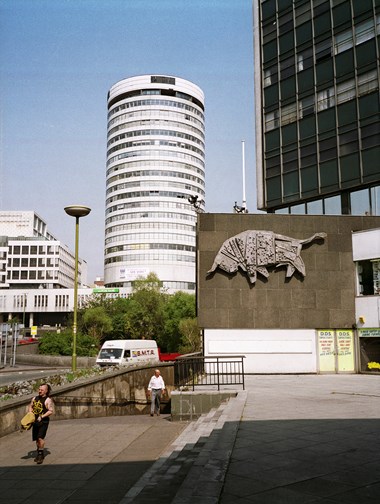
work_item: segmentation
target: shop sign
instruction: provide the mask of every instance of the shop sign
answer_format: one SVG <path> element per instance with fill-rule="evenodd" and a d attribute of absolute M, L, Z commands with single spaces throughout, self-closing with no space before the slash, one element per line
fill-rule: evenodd
<path fill-rule="evenodd" d="M 380 328 L 366 328 L 364 329 L 359 329 L 358 331 L 359 333 L 359 337 L 380 337 Z"/>

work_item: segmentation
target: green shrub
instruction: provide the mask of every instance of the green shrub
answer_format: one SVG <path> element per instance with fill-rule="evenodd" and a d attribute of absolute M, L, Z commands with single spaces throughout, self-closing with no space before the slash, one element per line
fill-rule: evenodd
<path fill-rule="evenodd" d="M 55 355 L 68 356 L 72 355 L 73 336 L 71 330 L 65 330 L 60 333 L 50 332 L 44 335 L 41 339 L 39 345 L 39 353 L 45 355 Z M 78 333 L 77 338 L 76 352 L 77 356 L 96 356 L 98 351 L 98 341 L 96 337 L 85 335 Z"/>

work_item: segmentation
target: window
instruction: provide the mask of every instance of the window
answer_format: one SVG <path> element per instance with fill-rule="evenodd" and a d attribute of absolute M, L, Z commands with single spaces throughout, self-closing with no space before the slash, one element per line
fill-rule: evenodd
<path fill-rule="evenodd" d="M 279 113 L 277 109 L 276 111 L 270 112 L 266 114 L 265 115 L 265 131 L 270 131 L 279 126 Z"/>
<path fill-rule="evenodd" d="M 326 198 L 324 201 L 325 212 L 323 212 L 327 215 L 340 215 L 341 213 L 341 203 L 340 196 L 333 196 L 335 197 Z"/>
<path fill-rule="evenodd" d="M 290 207 L 290 213 L 292 214 L 305 215 L 305 204 L 298 204 L 300 205 L 295 205 Z"/>
<path fill-rule="evenodd" d="M 323 213 L 323 209 L 322 200 L 317 200 L 315 201 L 314 201 L 307 203 L 307 214 L 312 215 L 322 215 Z"/>
<path fill-rule="evenodd" d="M 271 70 L 269 69 L 264 71 L 264 87 L 270 86 L 272 84 L 271 77 Z"/>
<path fill-rule="evenodd" d="M 359 295 L 380 295 L 380 260 L 367 260 L 365 261 L 358 261 L 357 266 L 358 279 L 359 287 Z"/>
<path fill-rule="evenodd" d="M 374 215 L 380 215 L 380 186 L 376 187 L 372 187 L 370 190 L 371 200 L 371 214 Z"/>
<path fill-rule="evenodd" d="M 374 90 L 377 89 L 378 85 L 377 74 L 376 70 L 358 76 L 358 92 L 359 96 L 369 93 Z"/>
<path fill-rule="evenodd" d="M 20 254 L 20 246 L 14 246 L 13 249 L 13 254 L 18 255 Z"/>
<path fill-rule="evenodd" d="M 375 34 L 375 29 L 373 21 L 373 19 L 370 19 L 358 24 L 354 27 L 355 31 L 355 44 L 358 45 L 372 38 L 374 38 Z"/>
<path fill-rule="evenodd" d="M 20 258 L 13 258 L 13 267 L 20 267 Z"/>
<path fill-rule="evenodd" d="M 334 46 L 334 53 L 335 55 L 347 50 L 353 47 L 353 38 L 352 29 L 349 29 L 339 34 L 335 35 Z"/>
<path fill-rule="evenodd" d="M 293 75 L 294 75 L 295 71 L 294 64 L 294 59 L 292 56 L 291 58 L 287 58 L 287 59 L 280 62 L 281 78 L 282 79 L 284 79 Z"/>
<path fill-rule="evenodd" d="M 354 98 L 355 98 L 355 83 L 354 79 L 350 80 L 337 85 L 337 103 L 339 104 L 350 100 Z"/>
<path fill-rule="evenodd" d="M 369 192 L 368 188 L 363 190 L 355 191 L 350 194 L 351 206 L 351 215 L 370 215 L 370 207 Z"/>
<path fill-rule="evenodd" d="M 296 103 L 292 104 L 284 107 L 282 107 L 281 114 L 281 125 L 284 125 L 293 122 L 297 120 L 297 110 Z"/>
<path fill-rule="evenodd" d="M 306 116 L 306 115 L 313 114 L 314 112 L 314 96 L 308 96 L 300 101 L 299 103 L 300 105 L 300 109 L 299 114 L 300 112 L 300 118 L 302 118 Z"/>
<path fill-rule="evenodd" d="M 321 111 L 334 106 L 335 104 L 335 97 L 334 88 L 329 88 L 322 91 L 318 92 L 317 97 L 317 111 Z"/>

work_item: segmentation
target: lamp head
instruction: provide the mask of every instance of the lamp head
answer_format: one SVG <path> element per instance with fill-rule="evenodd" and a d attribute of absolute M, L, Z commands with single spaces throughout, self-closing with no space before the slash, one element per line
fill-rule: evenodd
<path fill-rule="evenodd" d="M 81 205 L 71 205 L 64 208 L 65 212 L 70 216 L 75 217 L 83 217 L 88 215 L 91 211 L 89 207 Z"/>

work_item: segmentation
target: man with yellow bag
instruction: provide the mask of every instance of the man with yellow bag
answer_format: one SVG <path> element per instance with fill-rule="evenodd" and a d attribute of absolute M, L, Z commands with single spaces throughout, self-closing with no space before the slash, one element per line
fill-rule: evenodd
<path fill-rule="evenodd" d="M 54 403 L 50 397 L 51 389 L 50 385 L 46 384 L 39 385 L 38 395 L 31 400 L 28 411 L 34 415 L 34 422 L 32 426 L 32 439 L 36 442 L 37 450 L 37 454 L 34 460 L 37 464 L 42 464 L 44 459 L 44 453 L 45 439 L 49 424 L 49 418 L 54 412 Z"/>

